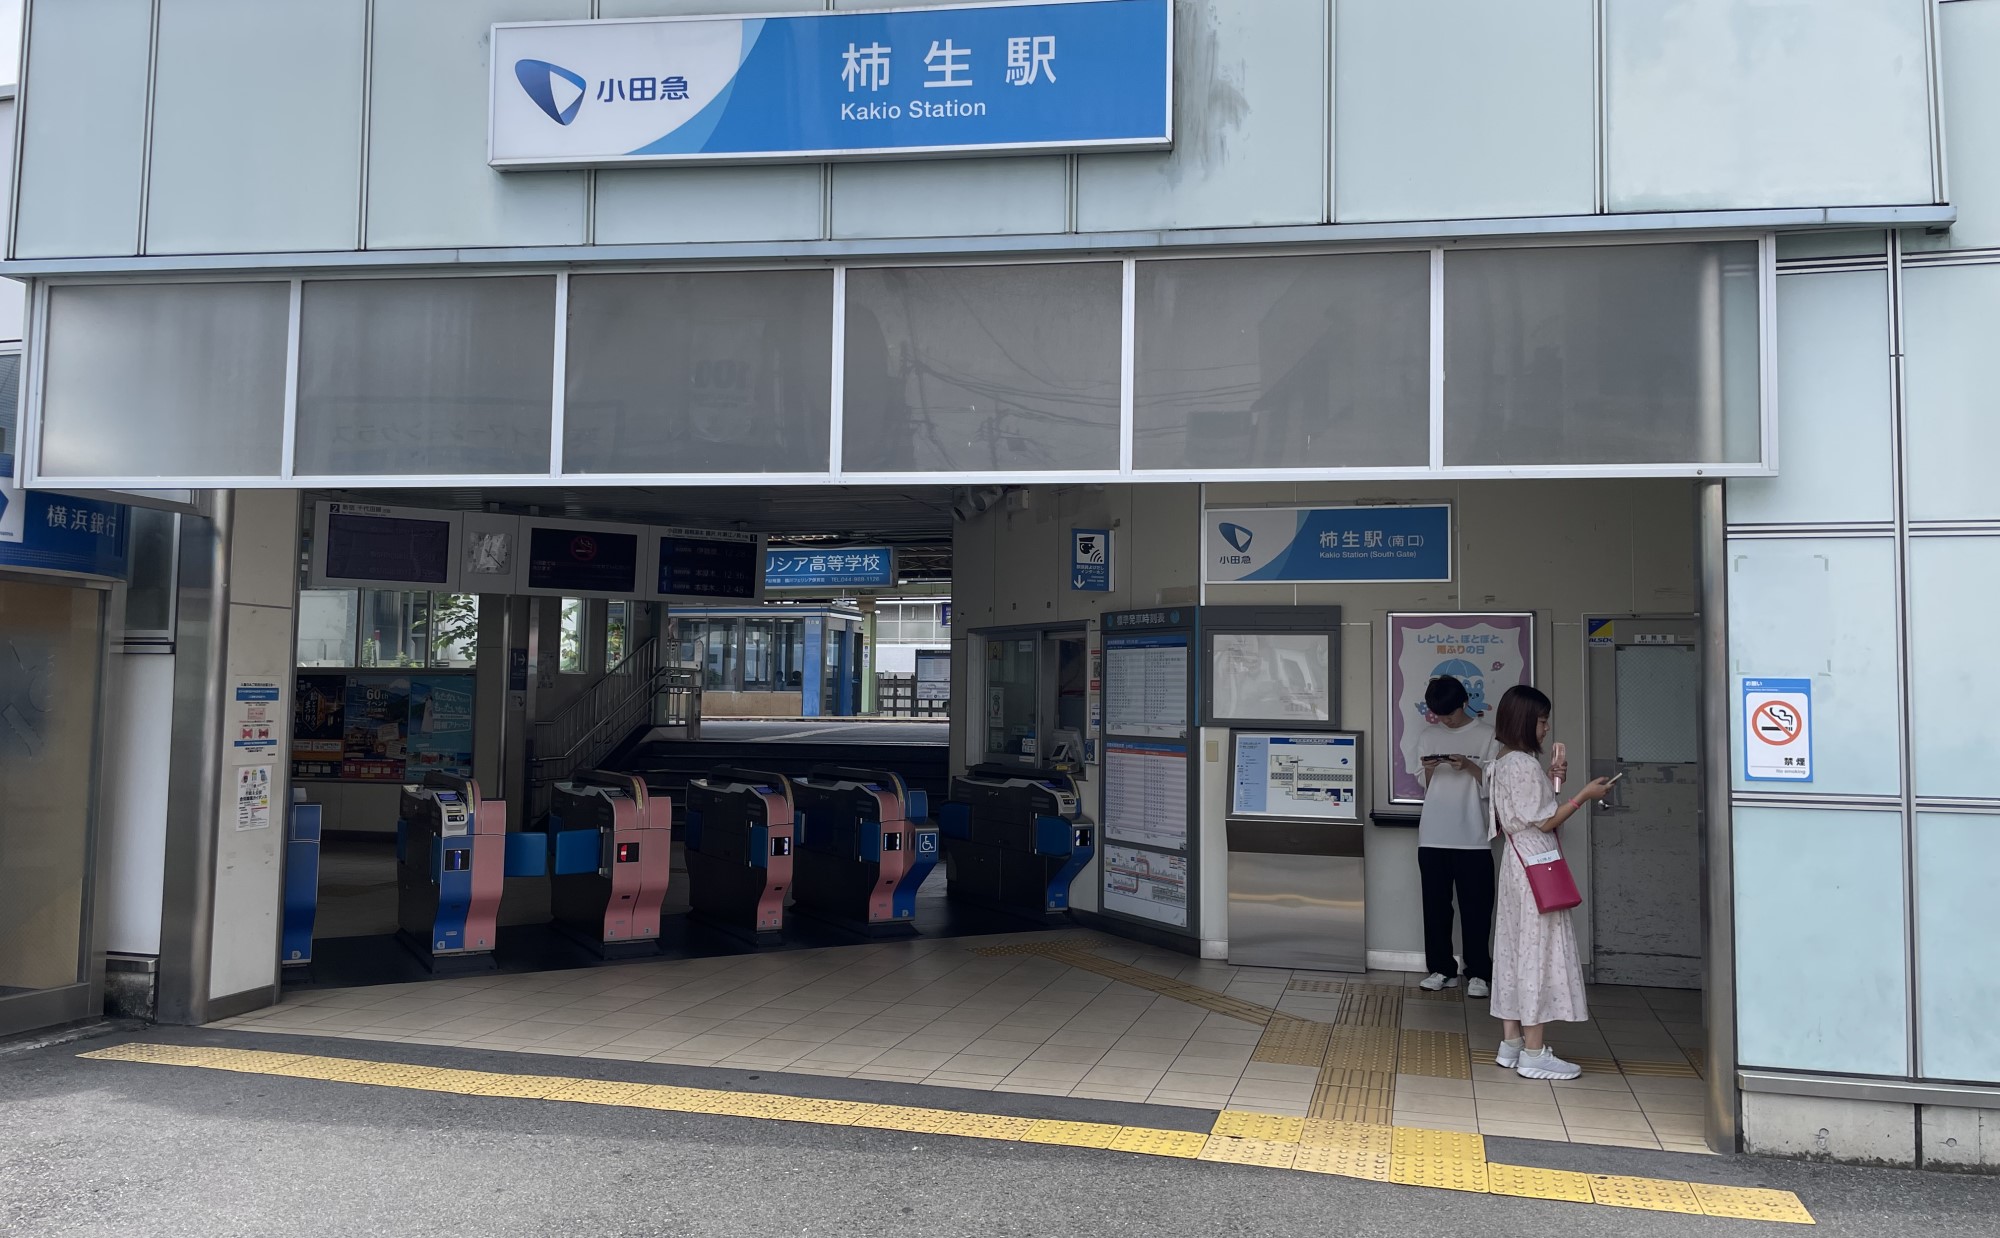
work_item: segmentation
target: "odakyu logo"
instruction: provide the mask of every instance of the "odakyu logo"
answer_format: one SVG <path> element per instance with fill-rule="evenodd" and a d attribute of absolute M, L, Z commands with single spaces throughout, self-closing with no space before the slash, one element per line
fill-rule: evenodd
<path fill-rule="evenodd" d="M 1253 531 L 1241 525 L 1226 522 L 1219 525 L 1220 535 L 1240 554 L 1248 551 L 1254 539 Z"/>
<path fill-rule="evenodd" d="M 1487 711 L 1486 694 L 1486 673 L 1478 664 L 1462 659 L 1450 659 L 1439 663 L 1431 673 L 1430 678 L 1451 677 L 1458 679 L 1467 691 L 1468 699 L 1465 709 L 1473 717 L 1480 717 Z"/>
<path fill-rule="evenodd" d="M 514 65 L 517 80 L 527 95 L 543 112 L 560 125 L 567 126 L 574 120 L 588 92 L 588 83 L 584 77 L 559 65 L 538 59 L 521 59 Z"/>

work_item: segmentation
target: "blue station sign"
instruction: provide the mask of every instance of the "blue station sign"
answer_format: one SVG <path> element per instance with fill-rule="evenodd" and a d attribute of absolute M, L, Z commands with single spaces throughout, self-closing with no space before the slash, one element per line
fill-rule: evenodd
<path fill-rule="evenodd" d="M 12 486 L 13 456 L 0 454 L 0 566 L 84 574 L 98 577 L 125 578 L 128 566 L 129 510 L 123 505 L 39 491 L 23 491 Z"/>
<path fill-rule="evenodd" d="M 766 551 L 765 589 L 866 588 L 892 588 L 896 583 L 895 555 L 892 547 L 876 546 L 829 549 L 771 549 Z"/>
<path fill-rule="evenodd" d="M 1172 0 L 1054 0 L 743 18 L 658 18 L 498 24 L 492 30 L 489 163 L 501 169 L 894 158 L 948 155 L 1167 149 L 1172 145 Z"/>
<path fill-rule="evenodd" d="M 1203 550 L 1205 578 L 1208 583 L 1296 582 L 1446 582 L 1452 578 L 1451 509 L 1448 504 L 1359 506 L 1324 508 L 1259 508 L 1207 511 L 1204 516 Z"/>

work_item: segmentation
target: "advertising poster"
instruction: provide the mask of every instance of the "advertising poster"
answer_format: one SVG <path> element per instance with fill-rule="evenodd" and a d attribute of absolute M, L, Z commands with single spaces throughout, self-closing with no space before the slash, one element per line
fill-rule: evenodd
<path fill-rule="evenodd" d="M 1529 613 L 1499 614 L 1391 614 L 1389 638 L 1390 722 L 1389 750 L 1391 803 L 1421 804 L 1424 791 L 1417 748 L 1422 728 L 1433 723 L 1424 705 L 1425 690 L 1431 678 L 1449 674 L 1464 683 L 1469 696 L 1468 713 L 1489 719 L 1506 689 L 1533 681 L 1534 616 Z"/>
<path fill-rule="evenodd" d="M 410 701 L 410 679 L 406 676 L 356 675 L 347 677 L 343 726 L 343 752 L 340 777 L 350 780 L 402 782 L 407 752 L 406 730 Z"/>
<path fill-rule="evenodd" d="M 430 770 L 470 776 L 472 764 L 474 698 L 472 677 L 458 676 L 447 678 L 411 678 L 405 781 L 417 779 Z"/>
<path fill-rule="evenodd" d="M 291 750 L 294 776 L 304 778 L 335 778 L 340 776 L 344 750 L 343 729 L 347 676 L 340 674 L 301 674 L 296 679 Z"/>
<path fill-rule="evenodd" d="M 236 827 L 239 831 L 270 828 L 271 823 L 271 804 L 273 767 L 269 765 L 237 767 L 237 820 Z"/>

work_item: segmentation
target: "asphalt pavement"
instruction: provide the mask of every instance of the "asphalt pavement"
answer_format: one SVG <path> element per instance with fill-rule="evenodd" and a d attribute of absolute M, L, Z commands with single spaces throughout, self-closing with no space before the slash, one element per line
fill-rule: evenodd
<path fill-rule="evenodd" d="M 980 1112 L 1201 1128 L 1212 1115 L 1200 1111 L 819 1078 L 332 1040 L 174 1029 L 116 1035 L 0 1056 L 0 1234 L 12 1236 L 429 1235 L 738 1238 L 742 1235 L 999 1236 L 1363 1235 L 1476 1237 L 1775 1234 L 1775 1224 L 1451 1192 L 1293 1172 L 1084 1149 L 559 1102 L 458 1095 L 139 1063 L 79 1060 L 78 1053 L 130 1041 L 252 1047 L 473 1069 L 540 1073 L 960 1108 Z M 1795 1190 L 1826 1234 L 1988 1238 L 2000 1231 L 2000 1179 L 1734 1158 L 1715 1158 L 1493 1139 L 1488 1154 L 1525 1164 Z"/>

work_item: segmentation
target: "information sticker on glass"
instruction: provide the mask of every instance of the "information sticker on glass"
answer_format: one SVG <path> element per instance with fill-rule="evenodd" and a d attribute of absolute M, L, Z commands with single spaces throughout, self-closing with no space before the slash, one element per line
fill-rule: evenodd
<path fill-rule="evenodd" d="M 1325 633 L 1217 633 L 1212 640 L 1210 679 L 1215 720 L 1325 722 L 1332 718 L 1330 639 Z"/>

